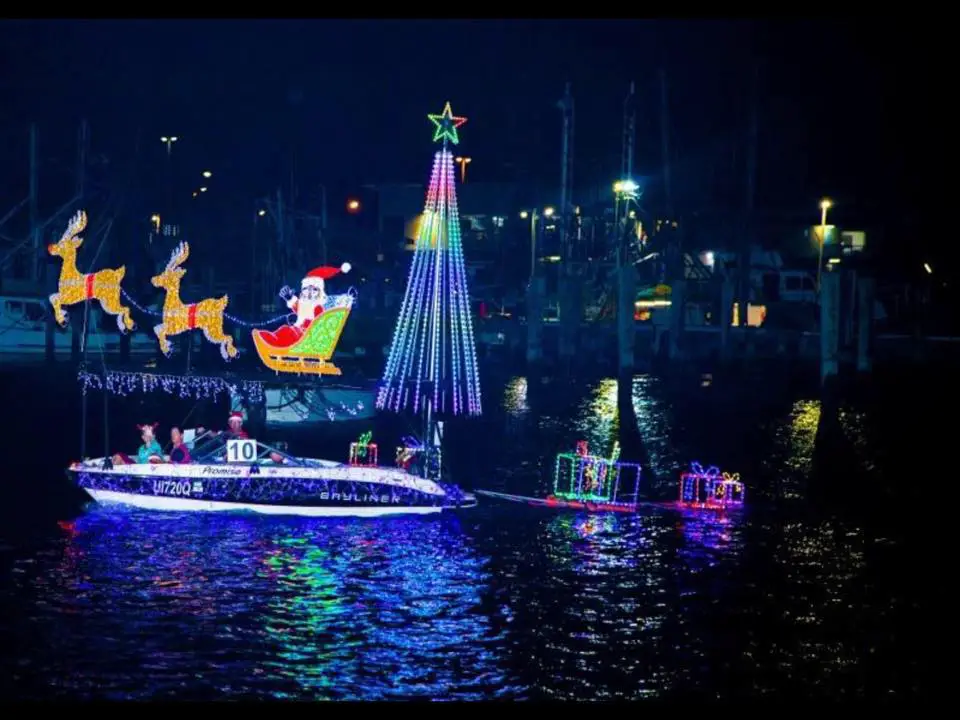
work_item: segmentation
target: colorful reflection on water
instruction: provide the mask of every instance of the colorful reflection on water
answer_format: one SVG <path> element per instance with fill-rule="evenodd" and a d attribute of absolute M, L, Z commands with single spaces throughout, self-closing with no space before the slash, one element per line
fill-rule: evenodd
<path fill-rule="evenodd" d="M 746 405 L 707 404 L 673 392 L 656 378 L 641 375 L 632 382 L 633 411 L 662 497 L 675 498 L 677 475 L 694 458 L 742 471 L 752 503 L 741 512 L 724 514 L 667 508 L 632 515 L 562 512 L 489 502 L 459 516 L 378 520 L 307 520 L 161 514 L 96 508 L 33 544 L 0 542 L 0 639 L 10 660 L 0 660 L 0 671 L 16 697 L 135 699 L 279 698 L 284 699 L 629 699 L 645 697 L 761 695 L 786 688 L 805 696 L 861 696 L 887 690 L 906 695 L 920 685 L 920 672 L 902 648 L 918 609 L 907 585 L 901 584 L 900 540 L 884 531 L 809 513 L 801 504 L 810 477 L 820 409 L 818 402 L 790 399 L 774 412 L 748 421 Z M 614 380 L 529 394 L 525 378 L 515 378 L 505 387 L 501 428 L 490 422 L 474 468 L 482 486 L 533 495 L 549 479 L 554 453 L 586 438 L 596 449 L 606 449 L 624 428 Z M 846 432 L 856 435 L 868 419 L 851 412 L 839 418 Z M 860 435 L 853 447 L 864 467 L 877 450 Z"/>
<path fill-rule="evenodd" d="M 63 675 L 54 694 L 115 698 L 179 696 L 186 666 L 192 667 L 190 685 L 203 685 L 207 693 L 336 699 L 434 698 L 465 699 L 495 696 L 511 688 L 491 648 L 500 635 L 481 608 L 490 575 L 453 518 L 429 520 L 399 518 L 382 522 L 340 521 L 279 522 L 254 518 L 149 514 L 116 509 L 97 509 L 67 526 L 56 550 L 62 558 L 54 570 L 29 580 L 42 612 L 36 619 L 51 670 Z M 114 652 L 138 661 L 105 676 L 101 663 Z M 83 615 L 85 625 L 64 633 L 62 614 Z"/>

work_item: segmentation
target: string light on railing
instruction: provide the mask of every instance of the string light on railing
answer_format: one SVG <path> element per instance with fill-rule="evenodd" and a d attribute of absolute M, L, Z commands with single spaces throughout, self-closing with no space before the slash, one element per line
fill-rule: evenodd
<path fill-rule="evenodd" d="M 161 391 L 184 398 L 197 399 L 216 399 L 222 393 L 243 395 L 252 403 L 259 403 L 265 400 L 263 384 L 256 381 L 238 380 L 232 382 L 223 378 L 202 376 L 185 376 L 119 371 L 109 371 L 103 375 L 94 373 L 81 369 L 78 376 L 84 395 L 89 390 L 103 390 L 119 396 L 127 396 L 135 392 L 147 393 Z"/>
<path fill-rule="evenodd" d="M 365 409 L 363 401 L 359 401 L 352 407 L 351 407 L 342 402 L 339 403 L 339 410 L 354 418 Z M 325 412 L 326 416 L 331 421 L 335 421 L 338 416 L 337 408 L 328 407 Z"/>

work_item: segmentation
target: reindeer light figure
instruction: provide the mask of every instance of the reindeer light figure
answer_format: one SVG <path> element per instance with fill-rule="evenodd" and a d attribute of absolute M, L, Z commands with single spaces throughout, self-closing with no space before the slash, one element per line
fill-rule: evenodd
<path fill-rule="evenodd" d="M 87 214 L 80 210 L 71 220 L 61 238 L 56 244 L 49 245 L 47 249 L 49 254 L 62 258 L 62 263 L 57 292 L 49 297 L 56 321 L 62 328 L 68 323 L 68 317 L 62 308 L 90 300 L 98 300 L 104 312 L 116 317 L 119 330 L 124 333 L 134 330 L 136 326 L 132 318 L 130 309 L 122 304 L 120 299 L 121 291 L 120 285 L 125 275 L 125 265 L 115 269 L 105 269 L 92 273 L 84 274 L 79 272 L 76 264 L 77 252 L 84 239 L 78 235 L 87 227 Z"/>
<path fill-rule="evenodd" d="M 183 304 L 180 298 L 180 283 L 186 272 L 181 266 L 189 257 L 189 244 L 183 241 L 174 251 L 164 271 L 150 280 L 153 285 L 166 291 L 162 315 L 162 323 L 154 327 L 162 352 L 169 357 L 172 348 L 169 337 L 194 329 L 202 330 L 207 340 L 212 343 L 219 344 L 222 357 L 226 360 L 234 358 L 238 353 L 231 336 L 223 332 L 223 315 L 229 300 L 227 295 L 220 298 L 209 298 L 193 304 Z"/>

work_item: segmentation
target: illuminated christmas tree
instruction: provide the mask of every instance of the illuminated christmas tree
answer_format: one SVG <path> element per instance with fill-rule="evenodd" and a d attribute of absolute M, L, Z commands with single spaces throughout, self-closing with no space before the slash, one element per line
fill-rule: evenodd
<path fill-rule="evenodd" d="M 440 115 L 427 115 L 435 127 L 433 141 L 442 143 L 441 149 L 436 153 L 403 301 L 397 322 L 377 401 L 377 408 L 395 411 L 410 409 L 416 412 L 425 411 L 429 419 L 430 413 L 481 415 L 481 402 L 475 343 L 463 253 L 455 185 L 454 156 L 448 146 L 459 143 L 457 130 L 467 119 L 453 116 L 449 101 Z"/>

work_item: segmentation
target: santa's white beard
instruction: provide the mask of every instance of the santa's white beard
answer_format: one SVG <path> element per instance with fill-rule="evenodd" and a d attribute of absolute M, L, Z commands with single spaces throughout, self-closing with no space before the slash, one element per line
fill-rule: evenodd
<path fill-rule="evenodd" d="M 322 304 L 318 301 L 306 301 L 299 299 L 297 307 L 297 316 L 296 325 L 302 327 L 305 323 L 314 319 L 315 315 L 315 309 Z"/>

